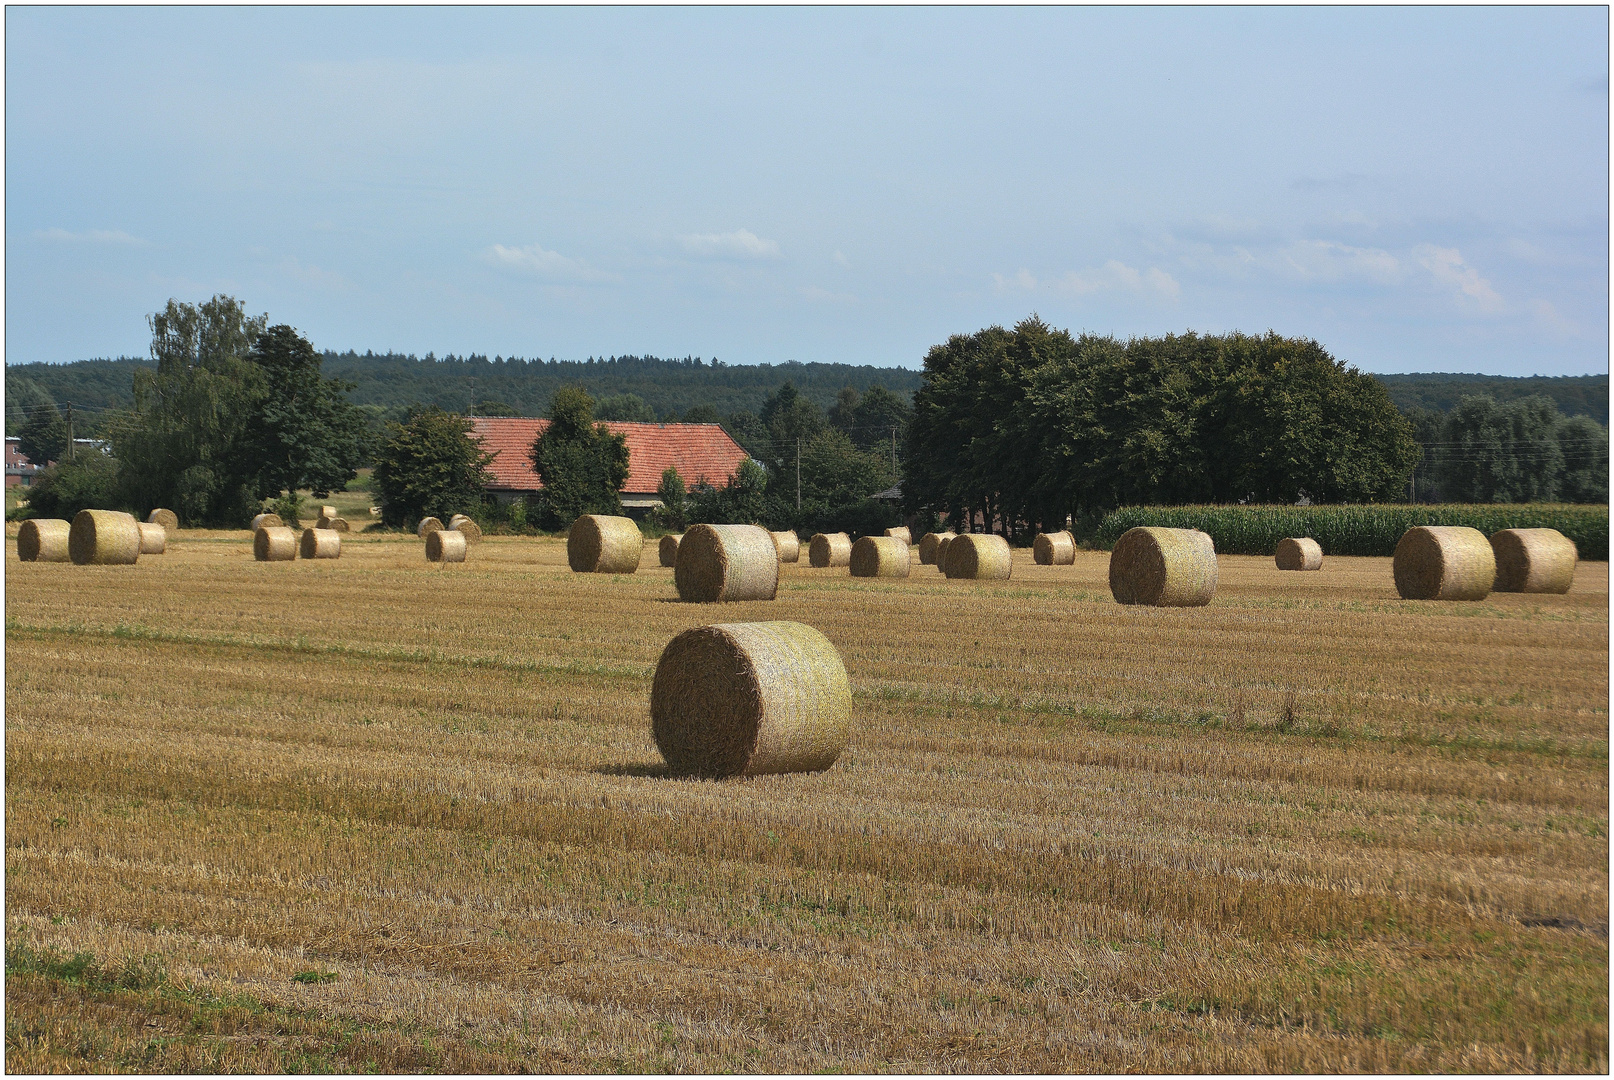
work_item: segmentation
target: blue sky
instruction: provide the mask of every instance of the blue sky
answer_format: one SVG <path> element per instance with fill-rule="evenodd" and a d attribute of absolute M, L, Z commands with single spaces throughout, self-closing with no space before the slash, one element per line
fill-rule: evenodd
<path fill-rule="evenodd" d="M 1363 370 L 1576 374 L 1608 371 L 1608 13 L 1603 8 L 1053 9 L 1040 8 L 614 9 L 9 8 L 6 13 L 6 360 L 11 363 L 147 353 L 147 313 L 221 291 L 300 329 L 320 348 L 560 357 L 635 354 L 720 356 L 725 362 L 835 361 L 914 366 L 946 336 L 1039 314 L 1052 325 L 1124 336 L 1237 329 L 1312 337 Z"/>

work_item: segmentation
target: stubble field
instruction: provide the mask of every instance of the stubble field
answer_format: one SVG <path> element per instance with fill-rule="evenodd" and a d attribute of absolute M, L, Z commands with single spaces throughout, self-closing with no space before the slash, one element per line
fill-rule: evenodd
<path fill-rule="evenodd" d="M 1608 564 L 1583 562 L 1568 596 L 1498 596 L 1470 605 L 1396 600 L 1387 559 L 1329 558 L 1321 573 L 1278 573 L 1267 558 L 1223 557 L 1216 602 L 1195 611 L 1122 608 L 1109 599 L 1106 554 L 1080 553 L 1075 567 L 1038 567 L 1020 550 L 1009 583 L 948 582 L 928 566 L 906 581 L 854 581 L 844 571 L 785 566 L 777 602 L 683 606 L 650 547 L 636 576 L 573 576 L 557 541 L 489 538 L 463 567 L 428 566 L 416 540 L 351 535 L 336 563 L 255 564 L 244 534 L 183 533 L 132 568 L 21 564 L 6 546 L 6 1063 L 8 1070 L 931 1071 L 1608 1070 Z M 716 783 L 666 778 L 649 733 L 649 680 L 662 646 L 693 624 L 793 618 L 822 630 L 841 651 L 855 690 L 851 747 L 827 773 Z"/>

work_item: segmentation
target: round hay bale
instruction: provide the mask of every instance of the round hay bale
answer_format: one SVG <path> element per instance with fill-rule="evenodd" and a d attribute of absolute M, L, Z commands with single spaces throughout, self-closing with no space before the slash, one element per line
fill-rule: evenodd
<path fill-rule="evenodd" d="M 1213 600 L 1218 580 L 1218 568 L 1212 538 L 1197 530 L 1154 527 L 1138 527 L 1127 531 L 1116 543 L 1110 557 L 1109 578 L 1112 594 L 1118 603 L 1154 606 L 1202 606 Z"/>
<path fill-rule="evenodd" d="M 849 559 L 850 576 L 867 578 L 876 577 L 905 578 L 909 576 L 911 565 L 910 547 L 901 537 L 886 535 L 881 537 L 863 536 L 853 544 Z"/>
<path fill-rule="evenodd" d="M 1501 530 L 1491 536 L 1490 541 L 1497 566 L 1494 589 L 1498 592 L 1548 593 L 1567 593 L 1571 587 L 1579 552 L 1574 542 L 1557 530 L 1546 528 Z"/>
<path fill-rule="evenodd" d="M 254 533 L 261 528 L 276 528 L 285 527 L 285 523 L 280 516 L 274 513 L 261 513 L 252 518 L 251 529 Z"/>
<path fill-rule="evenodd" d="M 940 550 L 945 540 L 950 539 L 956 534 L 950 531 L 941 533 L 930 532 L 925 534 L 919 542 L 918 549 L 921 565 L 934 565 L 938 564 Z"/>
<path fill-rule="evenodd" d="M 437 530 L 427 534 L 425 541 L 425 553 L 428 561 L 442 563 L 461 563 L 465 561 L 469 543 L 466 535 L 458 530 Z"/>
<path fill-rule="evenodd" d="M 303 559 L 335 559 L 341 556 L 341 535 L 331 529 L 309 528 L 303 531 L 301 537 L 300 554 Z"/>
<path fill-rule="evenodd" d="M 176 514 L 172 510 L 158 508 L 152 510 L 148 515 L 146 523 L 161 525 L 166 531 L 176 531 L 180 525 Z"/>
<path fill-rule="evenodd" d="M 167 530 L 160 524 L 142 522 L 137 524 L 140 534 L 140 554 L 165 554 Z"/>
<path fill-rule="evenodd" d="M 637 524 L 627 517 L 596 515 L 584 515 L 575 520 L 569 531 L 567 548 L 569 566 L 575 573 L 636 573 L 642 553 L 643 539 Z"/>
<path fill-rule="evenodd" d="M 1319 570 L 1322 565 L 1323 553 L 1319 543 L 1310 537 L 1303 538 L 1286 538 L 1280 541 L 1276 549 L 1275 560 L 1277 569 L 1287 571 L 1310 571 Z"/>
<path fill-rule="evenodd" d="M 1012 571 L 1012 554 L 1006 538 L 991 534 L 961 534 L 950 539 L 945 546 L 940 566 L 948 579 L 986 580 L 1008 580 Z"/>
<path fill-rule="evenodd" d="M 20 561 L 59 562 L 68 562 L 71 524 L 63 519 L 29 519 L 22 522 L 17 539 L 17 550 Z"/>
<path fill-rule="evenodd" d="M 417 537 L 424 538 L 427 533 L 434 531 L 442 530 L 444 527 L 443 523 L 436 517 L 429 516 L 422 519 L 417 526 Z"/>
<path fill-rule="evenodd" d="M 76 514 L 70 527 L 69 538 L 69 554 L 72 562 L 78 565 L 128 565 L 136 562 L 141 551 L 141 536 L 138 521 L 128 513 L 112 511 L 85 509 Z"/>
<path fill-rule="evenodd" d="M 450 521 L 448 528 L 463 534 L 468 544 L 478 544 L 482 538 L 480 527 L 472 518 L 462 514 L 456 514 Z"/>
<path fill-rule="evenodd" d="M 910 529 L 906 526 L 900 526 L 884 530 L 884 536 L 894 538 L 900 539 L 907 545 L 911 546 L 913 542 Z"/>
<path fill-rule="evenodd" d="M 349 532 L 351 527 L 349 523 L 346 519 L 339 517 L 323 519 L 318 523 L 318 527 L 339 533 L 345 533 Z"/>
<path fill-rule="evenodd" d="M 776 548 L 778 561 L 782 563 L 799 563 L 801 545 L 799 537 L 794 531 L 780 531 L 770 533 Z"/>
<path fill-rule="evenodd" d="M 675 571 L 675 582 L 680 598 L 687 602 L 720 602 L 776 599 L 780 565 L 772 536 L 760 526 L 702 524 L 693 527 L 685 533 L 678 547 Z"/>
<path fill-rule="evenodd" d="M 327 520 L 335 518 L 338 516 L 336 507 L 329 505 L 322 505 L 320 509 L 319 518 L 322 520 Z"/>
<path fill-rule="evenodd" d="M 1075 555 L 1075 541 L 1073 536 L 1068 530 L 1052 533 L 1039 533 L 1034 539 L 1033 548 L 1034 559 L 1037 565 L 1073 565 Z"/>
<path fill-rule="evenodd" d="M 282 526 L 266 526 L 256 529 L 254 536 L 254 558 L 258 561 L 291 561 L 296 558 L 298 546 L 298 536 L 294 529 Z"/>
<path fill-rule="evenodd" d="M 669 534 L 661 539 L 658 546 L 659 562 L 661 567 L 677 567 L 677 556 L 681 539 L 684 534 Z"/>
<path fill-rule="evenodd" d="M 1460 526 L 1417 526 L 1406 531 L 1398 543 L 1393 558 L 1393 574 L 1398 593 L 1404 599 L 1439 600 L 1483 600 L 1493 588 L 1497 573 L 1496 558 L 1489 540 L 1476 529 Z"/>
<path fill-rule="evenodd" d="M 846 533 L 824 534 L 819 533 L 810 538 L 809 555 L 810 566 L 818 568 L 849 566 L 852 543 L 850 538 Z"/>
<path fill-rule="evenodd" d="M 792 621 L 711 625 L 687 630 L 675 637 L 662 652 L 654 677 L 651 700 L 652 734 L 663 757 L 675 773 L 720 777 L 815 771 L 829 768 L 846 746 L 851 726 L 851 691 L 844 665 L 835 647 L 818 630 Z"/>

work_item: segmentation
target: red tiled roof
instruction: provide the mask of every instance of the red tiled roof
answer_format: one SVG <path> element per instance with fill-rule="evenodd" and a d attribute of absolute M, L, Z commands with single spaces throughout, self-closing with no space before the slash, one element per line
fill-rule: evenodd
<path fill-rule="evenodd" d="M 674 465 L 689 487 L 702 479 L 720 486 L 748 455 L 718 424 L 662 424 L 604 421 L 608 430 L 625 435 L 630 457 L 628 478 L 621 491 L 628 495 L 654 496 L 666 467 Z M 472 417 L 473 435 L 480 439 L 484 448 L 495 455 L 488 468 L 494 478 L 491 489 L 533 491 L 543 488 L 529 456 L 532 445 L 549 424 L 548 419 Z"/>

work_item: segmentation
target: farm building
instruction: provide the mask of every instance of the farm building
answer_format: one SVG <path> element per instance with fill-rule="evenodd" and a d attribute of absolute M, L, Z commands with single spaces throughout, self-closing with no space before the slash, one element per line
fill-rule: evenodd
<path fill-rule="evenodd" d="M 663 471 L 672 465 L 691 488 L 701 480 L 721 486 L 749 455 L 717 424 L 666 424 L 602 421 L 610 431 L 624 435 L 629 452 L 629 476 L 621 491 L 622 506 L 631 514 L 639 514 L 661 505 L 657 492 Z M 472 417 L 473 434 L 494 457 L 487 470 L 495 477 L 488 491 L 503 502 L 511 502 L 539 492 L 543 486 L 530 458 L 531 447 L 550 422 L 545 418 Z"/>

